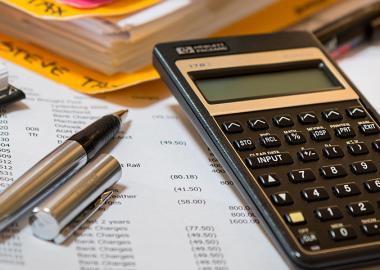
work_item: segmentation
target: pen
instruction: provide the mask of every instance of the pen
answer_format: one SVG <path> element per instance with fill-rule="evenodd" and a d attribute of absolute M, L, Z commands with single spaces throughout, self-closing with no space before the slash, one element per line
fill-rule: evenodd
<path fill-rule="evenodd" d="M 40 239 L 51 240 L 58 244 L 62 243 L 78 229 L 83 224 L 96 213 L 99 208 L 102 207 L 113 194 L 113 190 L 109 188 L 117 182 L 121 177 L 122 171 L 121 166 L 115 158 L 106 154 L 100 154 L 90 162 L 39 205 L 35 207 L 29 220 L 34 235 Z"/>
<path fill-rule="evenodd" d="M 380 19 L 380 2 L 375 2 L 373 3 L 354 11 L 314 31 L 314 33 L 317 37 L 330 53 L 333 58 L 338 58 L 365 41 L 370 40 L 378 36 L 380 29 L 379 25 Z"/>
<path fill-rule="evenodd" d="M 45 157 L 36 164 L 0 194 L 0 231 L 29 211 L 40 202 L 60 186 L 70 177 L 81 168 L 98 153 L 101 148 L 105 145 L 117 134 L 126 115 L 129 110 L 122 110 L 112 114 L 104 116 L 84 129 L 75 134 Z"/>

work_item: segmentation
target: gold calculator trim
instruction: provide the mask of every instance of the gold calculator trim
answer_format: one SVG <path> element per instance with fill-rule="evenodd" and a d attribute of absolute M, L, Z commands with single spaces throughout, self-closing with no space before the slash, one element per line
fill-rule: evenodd
<path fill-rule="evenodd" d="M 239 113 L 244 112 L 265 110 L 278 108 L 299 106 L 348 100 L 359 99 L 357 94 L 320 49 L 312 47 L 310 48 L 305 48 L 252 53 L 239 54 L 189 59 L 180 60 L 176 61 L 176 65 L 199 99 L 207 109 L 211 115 L 215 116 L 219 115 Z M 261 65 L 285 63 L 292 62 L 307 61 L 310 60 L 321 60 L 336 78 L 343 87 L 343 89 L 335 90 L 329 90 L 304 94 L 298 94 L 250 100 L 229 102 L 217 104 L 209 104 L 205 99 L 198 88 L 190 77 L 189 72 L 210 70 L 215 69 Z"/>

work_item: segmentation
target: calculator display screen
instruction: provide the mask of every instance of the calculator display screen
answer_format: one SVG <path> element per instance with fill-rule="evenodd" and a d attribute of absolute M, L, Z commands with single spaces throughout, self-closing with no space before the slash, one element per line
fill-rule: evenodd
<path fill-rule="evenodd" d="M 195 79 L 195 82 L 202 94 L 209 103 L 218 103 L 261 98 L 306 93 L 311 92 L 329 90 L 334 90 L 342 88 L 339 83 L 327 69 L 323 64 L 306 67 L 305 66 L 294 69 L 287 69 L 271 71 L 267 70 L 263 72 L 255 72 L 212 77 L 212 76 Z"/>

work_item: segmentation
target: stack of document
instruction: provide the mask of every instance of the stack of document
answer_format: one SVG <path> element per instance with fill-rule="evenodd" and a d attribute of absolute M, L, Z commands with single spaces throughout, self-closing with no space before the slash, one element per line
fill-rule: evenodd
<path fill-rule="evenodd" d="M 234 1 L 226 0 L 166 0 L 164 1 L 153 1 L 152 5 L 131 13 L 116 16 L 96 17 L 86 17 L 63 19 L 42 18 L 26 12 L 14 5 L 9 5 L 10 0 L 0 4 L 0 32 L 38 45 L 104 74 L 111 75 L 120 72 L 133 72 L 151 63 L 151 51 L 155 43 L 163 41 L 205 37 L 230 24 L 257 11 L 279 0 L 238 0 Z"/>

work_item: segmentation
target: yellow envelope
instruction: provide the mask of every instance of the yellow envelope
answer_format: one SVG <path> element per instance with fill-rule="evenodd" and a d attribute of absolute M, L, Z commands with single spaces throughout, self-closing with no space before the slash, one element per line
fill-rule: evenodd
<path fill-rule="evenodd" d="M 33 16 L 43 19 L 55 19 L 62 20 L 90 16 L 113 16 L 131 13 L 148 7 L 159 2 L 161 0 L 115 0 L 114 2 L 107 5 L 92 9 L 80 9 L 61 4 L 53 0 L 0 0 L 0 1 L 32 15 Z"/>

